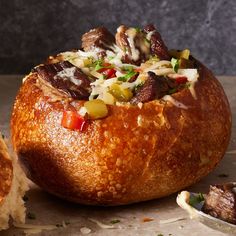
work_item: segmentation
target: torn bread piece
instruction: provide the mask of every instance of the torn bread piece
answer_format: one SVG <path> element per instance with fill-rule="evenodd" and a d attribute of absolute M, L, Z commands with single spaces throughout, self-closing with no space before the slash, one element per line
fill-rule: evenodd
<path fill-rule="evenodd" d="M 15 153 L 9 149 L 7 145 L 3 138 L 0 132 L 0 230 L 7 229 L 9 226 L 9 221 L 11 217 L 14 222 L 21 223 L 25 223 L 25 218 L 26 210 L 24 204 L 23 197 L 28 189 L 29 189 L 28 184 L 28 180 L 25 175 L 18 162 L 18 159 Z"/>

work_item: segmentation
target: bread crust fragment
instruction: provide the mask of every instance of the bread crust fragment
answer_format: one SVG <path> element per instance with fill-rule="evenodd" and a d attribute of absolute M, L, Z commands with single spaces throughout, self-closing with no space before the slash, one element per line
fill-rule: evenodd
<path fill-rule="evenodd" d="M 5 143 L 3 140 L 1 133 L 0 134 L 0 204 L 8 194 L 10 190 L 12 182 L 13 174 L 13 168 L 12 161 L 8 153 L 6 144 Z"/>

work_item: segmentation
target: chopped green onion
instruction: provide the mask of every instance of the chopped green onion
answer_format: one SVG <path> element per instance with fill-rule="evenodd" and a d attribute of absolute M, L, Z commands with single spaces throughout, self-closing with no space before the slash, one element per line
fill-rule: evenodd
<path fill-rule="evenodd" d="M 111 65 L 108 66 L 104 66 L 105 63 L 101 60 L 97 60 L 94 64 L 95 67 L 95 71 L 97 71 L 101 69 L 110 69 L 115 67 Z"/>
<path fill-rule="evenodd" d="M 171 62 L 172 67 L 177 74 L 179 67 L 179 60 L 175 58 L 173 58 L 172 57 Z"/>
<path fill-rule="evenodd" d="M 141 32 L 141 28 L 136 27 L 135 29 L 137 33 L 140 33 Z"/>
<path fill-rule="evenodd" d="M 133 66 L 123 66 L 121 69 L 124 71 L 128 72 L 133 71 Z"/>
<path fill-rule="evenodd" d="M 203 200 L 204 202 L 204 197 L 202 193 L 200 193 L 194 196 L 191 195 L 189 200 L 189 204 L 192 206 L 196 206 L 194 205 L 201 203 Z"/>
<path fill-rule="evenodd" d="M 113 224 L 120 223 L 120 220 L 116 219 L 115 220 L 111 220 L 110 223 Z"/>
<path fill-rule="evenodd" d="M 102 67 L 103 61 L 101 60 L 97 60 L 96 62 L 95 60 L 94 66 L 95 64 L 95 69 L 96 71 L 104 67 Z"/>
<path fill-rule="evenodd" d="M 114 56 L 110 56 L 109 55 L 108 60 L 112 60 L 116 57 Z"/>
<path fill-rule="evenodd" d="M 121 81 L 125 82 L 129 80 L 131 78 L 137 74 L 137 72 L 136 72 L 132 70 L 133 71 L 130 71 L 125 75 L 121 77 L 118 77 L 118 80 Z"/>

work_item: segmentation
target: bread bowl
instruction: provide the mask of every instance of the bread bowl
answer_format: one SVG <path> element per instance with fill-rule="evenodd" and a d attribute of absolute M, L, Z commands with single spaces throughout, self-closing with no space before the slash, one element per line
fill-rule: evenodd
<path fill-rule="evenodd" d="M 122 26 L 117 29 L 116 41 L 105 28 L 94 29 L 82 36 L 82 46 L 84 50 L 76 50 L 49 57 L 47 63 L 35 67 L 31 73 L 26 76 L 16 98 L 11 119 L 11 131 L 14 148 L 25 168 L 27 176 L 46 191 L 73 202 L 95 205 L 121 205 L 163 197 L 169 195 L 195 183 L 212 171 L 224 155 L 230 138 L 231 124 L 231 113 L 227 98 L 221 85 L 207 68 L 189 54 L 189 50 L 179 51 L 168 51 L 160 35 L 153 26 L 149 24 L 144 30 Z M 124 71 L 128 64 L 129 70 Z"/>
<path fill-rule="evenodd" d="M 0 132 L 0 230 L 7 229 L 9 226 L 9 220 L 11 219 L 17 223 L 25 223 L 25 212 L 26 210 L 24 204 L 23 197 L 25 193 L 28 189 L 28 181 L 25 175 L 17 161 L 17 157 L 14 153 L 10 154 L 9 148 L 7 146 Z"/>

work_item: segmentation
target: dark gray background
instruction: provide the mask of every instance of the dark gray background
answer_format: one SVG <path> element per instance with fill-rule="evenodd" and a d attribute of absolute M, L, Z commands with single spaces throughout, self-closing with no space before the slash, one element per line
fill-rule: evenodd
<path fill-rule="evenodd" d="M 79 0 L 0 0 L 0 74 L 6 74 L 27 73 L 33 66 L 40 63 L 48 56 L 62 51 L 80 47 L 80 39 L 82 34 L 91 28 L 102 25 L 114 32 L 121 23 L 133 26 L 142 26 L 150 22 L 154 23 L 159 30 L 169 48 L 190 48 L 193 55 L 202 61 L 218 75 L 236 75 L 236 0 L 163 0 L 159 1 L 151 0 L 130 0 L 107 0 L 93 1 L 89 0 L 85 1 Z"/>

